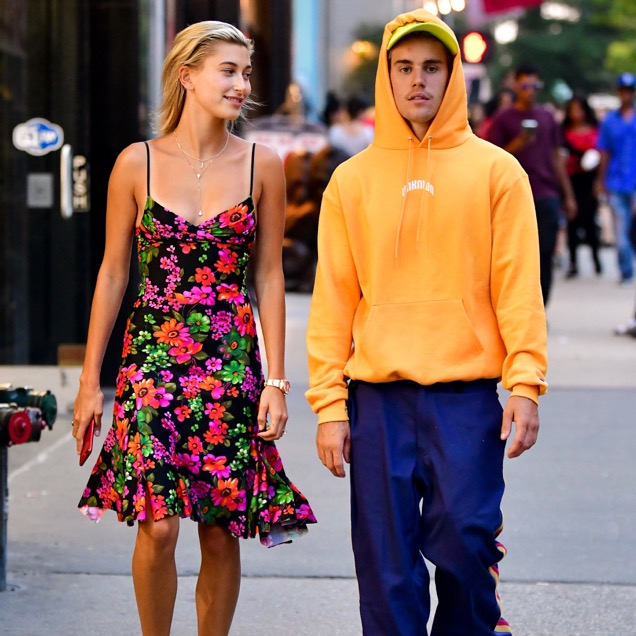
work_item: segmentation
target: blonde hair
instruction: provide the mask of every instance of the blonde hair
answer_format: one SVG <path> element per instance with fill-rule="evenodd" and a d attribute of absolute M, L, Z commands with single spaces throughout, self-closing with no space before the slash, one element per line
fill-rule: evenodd
<path fill-rule="evenodd" d="M 253 41 L 245 37 L 243 33 L 233 25 L 218 21 L 203 21 L 191 25 L 178 33 L 171 49 L 164 61 L 162 75 L 162 89 L 163 101 L 157 112 L 157 124 L 158 132 L 165 135 L 175 130 L 181 117 L 185 101 L 186 91 L 178 77 L 179 69 L 184 66 L 194 69 L 199 68 L 203 63 L 206 57 L 212 53 L 216 45 L 220 43 L 227 43 L 245 46 L 251 58 L 253 51 Z M 248 99 L 244 103 L 243 108 L 248 109 L 254 103 Z"/>

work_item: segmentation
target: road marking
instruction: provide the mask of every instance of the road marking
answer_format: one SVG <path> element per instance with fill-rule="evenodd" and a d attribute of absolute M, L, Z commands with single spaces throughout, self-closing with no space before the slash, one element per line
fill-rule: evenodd
<path fill-rule="evenodd" d="M 31 469 L 33 467 L 45 463 L 53 452 L 63 445 L 68 444 L 70 440 L 65 436 L 62 437 L 45 450 L 41 452 L 35 457 L 18 468 L 8 474 L 8 485 L 17 477 Z"/>

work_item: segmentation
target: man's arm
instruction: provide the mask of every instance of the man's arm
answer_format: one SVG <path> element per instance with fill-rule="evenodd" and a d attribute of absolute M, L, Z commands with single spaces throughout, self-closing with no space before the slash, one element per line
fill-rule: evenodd
<path fill-rule="evenodd" d="M 344 371 L 351 353 L 352 343 L 353 318 L 360 301 L 361 293 L 343 211 L 343 206 L 338 188 L 336 171 L 323 197 L 320 215 L 318 238 L 318 264 L 307 332 L 310 389 L 305 394 L 312 408 L 318 415 L 319 427 L 316 440 L 319 457 L 325 466 L 336 476 L 345 477 L 343 461 L 349 462 L 349 428 L 346 404 L 348 389 Z"/>
<path fill-rule="evenodd" d="M 539 254 L 537 224 L 532 195 L 527 177 L 518 166 L 499 167 L 505 170 L 506 176 L 500 180 L 509 183 L 516 173 L 520 176 L 501 193 L 493 193 L 495 204 L 492 215 L 491 279 L 490 284 L 492 306 L 496 314 L 500 335 L 506 350 L 502 371 L 502 381 L 504 388 L 511 391 L 513 396 L 526 398 L 536 403 L 540 394 L 544 393 L 547 388 L 545 377 L 547 362 L 546 344 L 547 340 L 545 311 L 543 304 L 539 274 Z"/>

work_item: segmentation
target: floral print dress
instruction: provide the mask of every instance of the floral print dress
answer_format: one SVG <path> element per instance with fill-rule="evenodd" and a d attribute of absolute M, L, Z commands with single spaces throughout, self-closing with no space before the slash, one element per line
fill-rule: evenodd
<path fill-rule="evenodd" d="M 113 422 L 78 506 L 91 519 L 98 520 L 107 508 L 116 511 L 119 521 L 158 520 L 173 514 L 199 522 L 224 526 L 236 537 L 259 537 L 263 545 L 274 546 L 306 532 L 307 525 L 316 521 L 307 500 L 286 476 L 275 444 L 258 438 L 257 414 L 260 394 L 264 385 L 254 317 L 247 290 L 246 272 L 255 238 L 256 218 L 251 194 L 245 201 L 195 226 L 152 200 L 150 192 L 136 236 L 141 283 L 125 333 L 122 364 L 117 378 Z M 254 146 L 252 150 L 252 182 L 254 161 Z"/>

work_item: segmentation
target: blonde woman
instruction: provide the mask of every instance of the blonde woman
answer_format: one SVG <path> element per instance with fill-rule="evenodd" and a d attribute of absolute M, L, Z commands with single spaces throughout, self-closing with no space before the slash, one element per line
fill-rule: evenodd
<path fill-rule="evenodd" d="M 177 587 L 175 551 L 181 516 L 198 522 L 202 562 L 195 596 L 200 634 L 228 634 L 240 588 L 239 537 L 258 537 L 268 547 L 302 534 L 315 519 L 307 501 L 286 476 L 274 442 L 284 434 L 288 415 L 284 397 L 289 389 L 284 370 L 285 301 L 281 259 L 284 219 L 284 181 L 281 161 L 271 149 L 236 138 L 229 130 L 249 102 L 252 45 L 235 26 L 212 21 L 194 24 L 179 33 L 165 61 L 162 79 L 164 100 L 159 115 L 160 136 L 148 142 L 132 144 L 121 153 L 114 166 L 108 189 L 106 247 L 94 294 L 85 360 L 74 408 L 73 431 L 79 452 L 91 418 L 100 432 L 104 404 L 99 379 L 104 352 L 126 287 L 132 243 L 136 241 L 141 279 L 139 293 L 127 323 L 121 367 L 116 382 L 114 418 L 79 505 L 88 518 L 99 519 L 106 508 L 116 511 L 119 520 L 139 527 L 131 568 L 143 635 L 169 634 Z M 247 265 L 252 268 L 268 366 L 268 380 L 263 377 L 254 318 L 246 284 Z"/>

